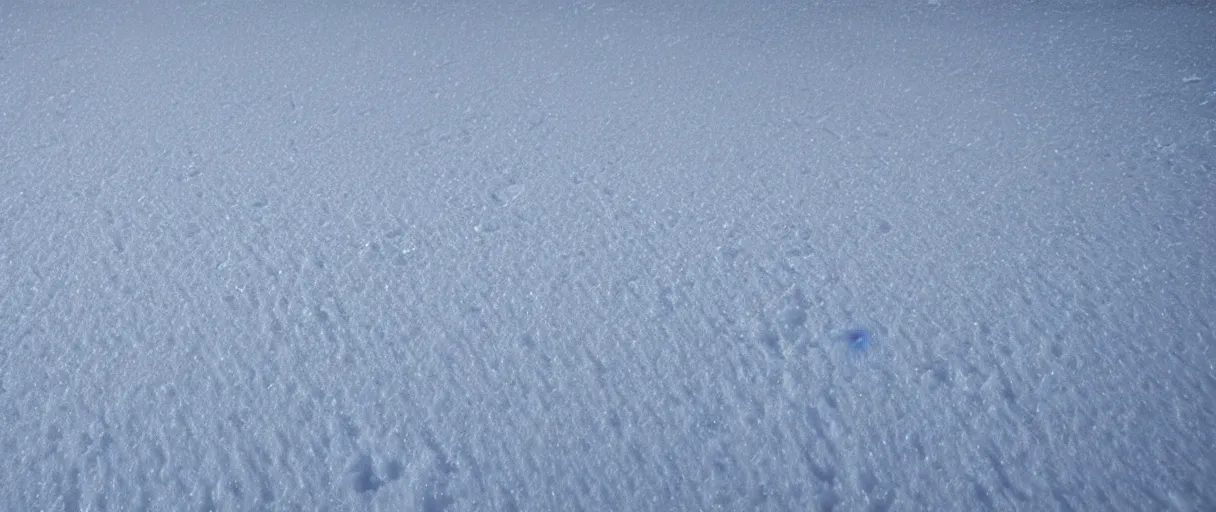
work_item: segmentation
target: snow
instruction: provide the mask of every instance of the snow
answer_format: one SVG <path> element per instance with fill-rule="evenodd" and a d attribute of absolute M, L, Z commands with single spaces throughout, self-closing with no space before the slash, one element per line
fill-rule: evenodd
<path fill-rule="evenodd" d="M 1213 510 L 1216 506 L 1216 51 L 1216 8 L 1194 1 L 528 2 L 312 2 L 0 0 L 0 454 L 0 510 Z M 868 348 L 850 351 L 846 332 L 871 332 Z"/>

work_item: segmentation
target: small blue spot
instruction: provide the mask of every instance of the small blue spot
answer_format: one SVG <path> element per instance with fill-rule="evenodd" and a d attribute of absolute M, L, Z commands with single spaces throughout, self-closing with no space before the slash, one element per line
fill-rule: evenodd
<path fill-rule="evenodd" d="M 872 335 L 867 329 L 852 329 L 845 332 L 844 338 L 848 345 L 850 353 L 855 354 L 860 354 L 868 349 L 872 342 Z"/>

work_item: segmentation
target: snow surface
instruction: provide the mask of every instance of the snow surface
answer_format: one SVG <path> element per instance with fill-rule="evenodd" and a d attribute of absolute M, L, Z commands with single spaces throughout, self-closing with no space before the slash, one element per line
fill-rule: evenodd
<path fill-rule="evenodd" d="M 0 0 L 0 509 L 7 510 L 1024 510 L 1215 510 L 1216 497 L 1216 8 L 1204 1 L 875 1 L 327 2 Z M 851 351 L 843 334 L 853 328 L 873 332 L 869 348 Z"/>

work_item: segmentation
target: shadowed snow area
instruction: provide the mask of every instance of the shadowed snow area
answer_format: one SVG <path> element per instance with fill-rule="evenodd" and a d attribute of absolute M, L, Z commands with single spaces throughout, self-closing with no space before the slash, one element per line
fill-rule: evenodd
<path fill-rule="evenodd" d="M 329 2 L 0 0 L 0 470 L 0 510 L 988 510 L 1214 510 L 1216 496 L 1216 9 L 1202 1 L 541 1 Z"/>

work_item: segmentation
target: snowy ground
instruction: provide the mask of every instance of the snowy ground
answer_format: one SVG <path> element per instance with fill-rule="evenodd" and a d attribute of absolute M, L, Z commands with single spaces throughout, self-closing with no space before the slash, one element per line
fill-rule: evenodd
<path fill-rule="evenodd" d="M 1208 2 L 697 1 L 507 2 L 325 2 L 0 0 L 0 509 L 7 510 L 896 510 L 1214 510 L 1216 503 L 1216 12 Z M 874 333 L 869 349 L 851 353 L 840 333 L 855 327 Z"/>

